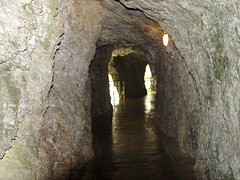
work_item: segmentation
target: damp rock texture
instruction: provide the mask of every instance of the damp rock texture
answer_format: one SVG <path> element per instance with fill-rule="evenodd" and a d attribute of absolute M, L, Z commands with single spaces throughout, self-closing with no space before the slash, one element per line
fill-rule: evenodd
<path fill-rule="evenodd" d="M 77 166 L 80 170 L 84 163 L 93 158 L 91 124 L 91 79 L 89 75 L 89 66 L 96 50 L 106 46 L 114 48 L 123 47 L 133 47 L 141 51 L 149 64 L 157 84 L 156 117 L 156 126 L 167 135 L 176 139 L 182 152 L 196 159 L 195 171 L 198 179 L 240 179 L 240 113 L 239 109 L 240 103 L 239 82 L 240 70 L 239 51 L 240 21 L 238 16 L 240 7 L 238 0 L 224 1 L 215 1 L 205 0 L 201 1 L 137 0 L 122 0 L 118 1 L 106 0 L 18 0 L 1 0 L 0 5 L 0 136 L 0 179 L 64 179 Z M 170 36 L 170 42 L 168 47 L 163 47 L 161 38 L 165 30 Z M 105 66 L 109 60 L 106 54 L 106 59 Z"/>
<path fill-rule="evenodd" d="M 43 172 L 49 171 L 50 177 L 60 178 L 65 178 L 71 171 L 77 167 L 81 169 L 82 164 L 86 163 L 93 158 L 91 131 L 91 89 L 89 73 L 89 65 L 95 54 L 95 43 L 99 35 L 98 35 L 101 29 L 100 23 L 102 17 L 97 15 L 102 13 L 96 10 L 97 4 L 96 2 L 72 2 L 63 9 L 63 32 L 61 36 L 61 39 L 58 44 L 59 46 L 54 58 L 52 86 L 50 89 L 48 96 L 48 106 L 44 114 L 44 120 L 40 136 L 41 138 L 39 144 L 39 159 L 48 159 L 48 161 L 44 161 L 44 168 Z"/>
<path fill-rule="evenodd" d="M 28 0 L 12 1 L 6 1 L 4 0 L 0 2 L 0 15 L 1 19 L 0 32 L 0 74 L 1 72 L 0 82 L 0 179 L 36 179 L 63 178 L 67 176 L 71 170 L 76 165 L 80 168 L 83 164 L 89 161 L 93 156 L 91 145 L 91 116 L 90 109 L 91 105 L 90 86 L 90 82 L 88 71 L 90 63 L 94 56 L 95 50 L 95 43 L 98 39 L 101 28 L 101 9 L 96 1 L 66 1 L 50 0 L 44 1 L 40 0 L 32 1 Z"/>
<path fill-rule="evenodd" d="M 157 118 L 156 123 L 158 127 L 168 135 L 176 138 L 182 151 L 196 158 L 195 170 L 198 179 L 235 179 L 239 179 L 240 174 L 239 141 L 240 137 L 239 130 L 240 126 L 239 107 L 239 28 L 239 20 L 237 17 L 239 7 L 239 3 L 236 1 L 223 2 L 219 1 L 181 1 L 177 2 L 169 1 L 131 0 L 121 0 L 121 4 L 128 8 L 126 12 L 116 2 L 102 1 L 102 6 L 108 10 L 111 18 L 104 24 L 102 33 L 97 44 L 99 46 L 110 43 L 117 45 L 134 46 L 141 50 L 145 55 L 150 64 L 157 82 Z M 161 35 L 165 32 L 171 35 L 171 40 L 168 47 L 161 46 Z"/>
<path fill-rule="evenodd" d="M 110 98 L 109 90 L 108 69 L 108 64 L 111 58 L 113 49 L 112 46 L 104 46 L 102 47 L 97 49 L 96 52 L 95 56 L 90 66 L 90 71 L 89 71 L 91 79 L 91 89 L 92 97 L 91 116 L 93 128 L 96 126 L 98 129 L 102 127 L 102 121 L 110 121 L 110 125 L 111 124 L 112 118 L 112 113 L 113 111 Z"/>
<path fill-rule="evenodd" d="M 180 83 L 176 84 L 181 88 L 176 104 L 184 105 L 187 122 L 189 127 L 189 135 L 196 136 L 196 157 L 197 159 L 196 168 L 199 178 L 220 179 L 240 179 L 240 143 L 239 145 L 240 134 L 239 89 L 240 88 L 239 73 L 239 24 L 240 22 L 237 16 L 239 12 L 239 1 L 186 1 L 182 0 L 177 2 L 169 1 L 131 0 L 120 0 L 127 8 L 140 9 L 148 17 L 157 21 L 166 32 L 170 34 L 172 39 L 180 53 L 181 57 L 181 64 L 173 74 L 179 73 L 181 77 L 171 77 L 170 72 L 167 72 L 170 78 L 180 78 Z M 189 79 L 193 82 L 194 90 L 199 96 L 188 99 L 193 93 L 188 90 Z M 167 98 L 171 97 L 173 89 L 169 89 L 166 93 Z M 187 70 L 188 76 L 184 76 L 182 71 L 184 66 Z M 198 115 L 199 107 L 202 112 L 201 116 Z M 169 68 L 173 70 L 177 66 Z M 173 108 L 178 111 L 179 107 Z M 161 86 L 160 81 L 157 85 Z M 191 85 L 189 89 L 192 90 Z"/>
<path fill-rule="evenodd" d="M 52 82 L 53 70 L 53 58 L 56 45 L 61 34 L 61 30 L 55 27 L 61 27 L 61 22 L 58 17 L 56 9 L 57 5 L 57 1 L 53 3 L 49 1 L 29 1 L 1 1 L 0 6 L 1 25 L 0 26 L 0 74 L 1 72 L 0 82 L 0 158 L 4 158 L 0 160 L 0 179 L 29 179 L 35 175 L 33 170 L 37 164 L 37 159 L 39 134 L 42 126 L 43 118 L 43 114 L 47 107 L 47 97 Z"/>

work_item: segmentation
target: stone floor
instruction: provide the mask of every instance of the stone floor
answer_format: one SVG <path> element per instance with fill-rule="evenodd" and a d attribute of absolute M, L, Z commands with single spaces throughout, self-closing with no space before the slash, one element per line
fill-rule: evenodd
<path fill-rule="evenodd" d="M 112 124 L 104 127 L 106 127 L 100 138 L 98 138 L 101 148 L 102 159 L 99 162 L 95 179 L 169 179 L 182 179 L 181 176 L 185 179 L 193 179 L 191 173 L 192 169 L 192 161 L 188 161 L 187 159 L 180 160 L 185 163 L 184 165 L 188 169 L 183 170 L 184 175 L 177 173 L 174 167 L 184 164 L 180 163 L 172 162 L 170 157 L 165 149 L 166 145 L 156 134 L 152 122 L 155 112 L 154 108 L 155 94 L 152 93 L 142 98 L 136 99 L 129 99 L 114 108 Z M 186 162 L 189 166 L 186 166 Z"/>

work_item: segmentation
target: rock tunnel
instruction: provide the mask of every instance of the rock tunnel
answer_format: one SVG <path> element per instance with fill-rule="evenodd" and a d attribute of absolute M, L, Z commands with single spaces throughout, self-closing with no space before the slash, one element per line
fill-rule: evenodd
<path fill-rule="evenodd" d="M 155 126 L 167 136 L 175 140 L 180 151 L 186 155 L 195 159 L 194 171 L 196 179 L 240 179 L 240 173 L 240 109 L 239 78 L 240 74 L 239 45 L 239 13 L 240 5 L 237 0 L 225 1 L 183 1 L 123 0 L 116 1 L 104 0 L 29 0 L 11 1 L 1 0 L 0 5 L 0 42 L 0 74 L 0 179 L 64 179 L 77 167 L 81 169 L 94 158 L 92 126 L 101 117 L 105 118 L 111 116 L 112 108 L 109 95 L 107 73 L 107 67 L 114 50 L 120 48 L 133 48 L 141 52 L 143 57 L 150 66 L 156 82 L 156 111 Z M 171 36 L 168 46 L 163 46 L 162 37 L 165 32 Z"/>

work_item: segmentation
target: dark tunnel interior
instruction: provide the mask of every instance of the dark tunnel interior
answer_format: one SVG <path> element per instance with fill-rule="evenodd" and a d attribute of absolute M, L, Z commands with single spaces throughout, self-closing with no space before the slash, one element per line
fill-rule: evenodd
<path fill-rule="evenodd" d="M 94 176 L 95 179 L 136 179 L 140 178 L 147 179 L 193 179 L 193 171 L 194 159 L 184 155 L 180 151 L 177 143 L 175 139 L 169 137 L 163 132 L 156 129 L 155 110 L 155 91 L 147 92 L 144 82 L 144 74 L 146 69 L 146 65 L 149 63 L 141 53 L 131 52 L 126 55 L 113 57 L 114 49 L 110 46 L 106 46 L 97 49 L 95 57 L 90 66 L 90 70 L 92 93 L 92 117 L 93 141 L 96 164 L 96 170 Z M 118 83 L 119 80 L 121 85 L 125 87 L 120 87 L 119 94 L 124 93 L 125 95 L 116 106 L 111 104 L 108 74 L 113 74 L 113 82 Z M 125 93 L 120 91 L 124 89 Z"/>

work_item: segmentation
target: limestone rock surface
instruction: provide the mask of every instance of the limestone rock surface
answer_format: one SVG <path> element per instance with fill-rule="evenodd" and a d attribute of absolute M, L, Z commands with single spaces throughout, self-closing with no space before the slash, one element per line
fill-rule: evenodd
<path fill-rule="evenodd" d="M 167 135 L 176 139 L 182 152 L 196 159 L 195 171 L 198 179 L 240 179 L 240 91 L 240 47 L 240 25 L 239 14 L 240 4 L 237 0 L 223 1 L 198 0 L 194 1 L 183 0 L 179 1 L 161 0 L 121 0 L 117 1 L 107 0 L 18 0 L 1 0 L 0 5 L 0 137 L 0 179 L 33 179 L 64 178 L 76 165 L 80 167 L 93 158 L 92 145 L 91 118 L 91 90 L 89 72 L 89 66 L 94 57 L 96 49 L 109 45 L 113 48 L 124 47 L 133 47 L 141 51 L 150 65 L 152 72 L 157 83 L 156 120 L 156 127 Z M 168 48 L 162 45 L 162 36 L 166 31 L 171 36 Z"/>
<path fill-rule="evenodd" d="M 171 35 L 171 37 L 180 53 L 198 94 L 198 102 L 188 101 L 187 98 L 187 92 L 182 92 L 187 106 L 198 106 L 199 103 L 204 116 L 199 119 L 199 125 L 197 129 L 197 161 L 196 168 L 199 173 L 199 177 L 203 178 L 218 179 L 230 178 L 240 179 L 239 138 L 240 140 L 239 127 L 240 120 L 239 113 L 239 84 L 239 31 L 238 29 L 240 20 L 236 17 L 239 12 L 239 5 L 238 1 L 188 1 L 184 0 L 176 2 L 172 1 L 129 0 L 120 0 L 127 8 L 140 9 L 147 16 L 158 22 L 164 30 Z M 188 120 L 193 123 L 194 119 Z"/>
<path fill-rule="evenodd" d="M 72 168 L 77 165 L 79 168 L 93 157 L 91 141 L 91 115 L 90 110 L 91 106 L 90 81 L 88 73 L 88 69 L 95 52 L 95 44 L 100 34 L 102 21 L 101 17 L 102 9 L 96 1 L 83 1 L 83 2 L 59 0 L 47 1 L 38 0 L 34 1 L 27 0 L 15 1 L 6 1 L 4 0 L 0 2 L 0 15 L 1 19 L 0 32 L 0 74 L 0 159 L 0 179 L 36 179 L 59 178 L 66 178 Z"/>

